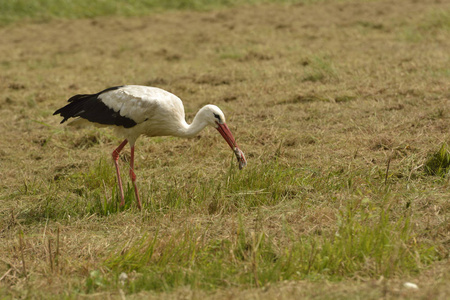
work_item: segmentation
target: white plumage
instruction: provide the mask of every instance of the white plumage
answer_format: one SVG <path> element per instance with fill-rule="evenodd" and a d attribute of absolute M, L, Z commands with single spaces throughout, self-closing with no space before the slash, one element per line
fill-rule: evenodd
<path fill-rule="evenodd" d="M 216 105 L 206 105 L 199 110 L 192 123 L 188 124 L 185 120 L 184 108 L 181 100 L 173 94 L 159 88 L 134 85 L 127 85 L 109 88 L 96 94 L 87 94 L 75 95 L 69 99 L 69 104 L 58 110 L 53 114 L 60 114 L 63 118 L 62 123 L 71 118 L 82 118 L 95 123 L 106 125 L 112 125 L 125 139 L 112 153 L 116 168 L 121 196 L 121 205 L 124 205 L 124 197 L 118 162 L 119 153 L 129 141 L 131 147 L 130 174 L 134 187 L 138 206 L 141 210 L 141 203 L 136 184 L 136 176 L 134 172 L 134 148 L 136 140 L 140 135 L 153 136 L 167 136 L 190 137 L 194 136 L 207 126 L 212 126 L 218 130 L 233 150 L 238 160 L 240 170 L 247 164 L 244 154 L 238 147 L 234 138 L 226 124 L 223 112 Z"/>
<path fill-rule="evenodd" d="M 120 115 L 131 119 L 139 124 L 148 119 L 163 119 L 163 116 L 171 116 L 172 119 L 166 121 L 173 123 L 184 121 L 184 108 L 181 100 L 176 96 L 162 89 L 152 87 L 129 85 L 121 88 L 103 93 L 99 95 L 99 99 L 107 106 L 117 112 L 120 111 Z"/>

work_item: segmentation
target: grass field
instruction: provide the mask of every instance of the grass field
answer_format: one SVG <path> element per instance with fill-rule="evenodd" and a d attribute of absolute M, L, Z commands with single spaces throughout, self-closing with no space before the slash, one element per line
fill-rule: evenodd
<path fill-rule="evenodd" d="M 0 298 L 132 298 L 329 299 L 450 299 L 450 180 L 450 104 L 450 5 L 444 1 L 219 1 L 209 5 L 207 1 L 131 1 L 126 8 L 112 1 L 90 1 L 92 10 L 83 6 L 87 1 L 33 1 L 0 1 L 0 238 Z M 115 173 L 110 153 L 121 142 L 110 129 L 90 127 L 80 129 L 58 124 L 61 119 L 52 115 L 73 94 L 97 92 L 107 87 L 126 84 L 158 85 L 183 99 L 189 123 L 202 104 L 214 103 L 224 110 L 228 124 L 248 160 L 248 166 L 240 172 L 229 148 L 217 132 L 210 128 L 191 140 L 166 137 L 138 139 L 136 169 L 144 210 L 137 210 L 131 183 L 127 177 L 128 147 L 121 161 L 126 189 L 126 208 L 119 208 Z M 404 287 L 405 282 L 415 283 L 419 289 Z"/>

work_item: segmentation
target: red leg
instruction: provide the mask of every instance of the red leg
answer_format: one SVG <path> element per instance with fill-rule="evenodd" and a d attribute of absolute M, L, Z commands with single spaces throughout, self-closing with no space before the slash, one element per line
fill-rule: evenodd
<path fill-rule="evenodd" d="M 121 177 L 120 176 L 119 166 L 118 163 L 119 155 L 122 150 L 124 147 L 128 142 L 128 141 L 126 138 L 112 153 L 112 158 L 113 158 L 116 169 L 117 176 L 118 180 L 119 190 L 120 188 L 121 201 L 120 206 L 122 207 L 125 203 L 124 198 L 124 194 Z"/>
<path fill-rule="evenodd" d="M 134 146 L 135 145 L 131 146 L 131 152 L 130 167 L 130 171 L 129 173 L 134 187 L 136 199 L 137 201 L 137 205 L 140 211 L 141 209 L 141 202 L 139 196 L 137 187 L 136 182 L 136 176 L 134 172 Z"/>

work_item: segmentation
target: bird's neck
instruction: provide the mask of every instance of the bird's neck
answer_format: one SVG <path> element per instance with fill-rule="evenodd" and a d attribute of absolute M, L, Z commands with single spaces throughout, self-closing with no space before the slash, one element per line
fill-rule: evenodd
<path fill-rule="evenodd" d="M 208 124 L 204 119 L 202 116 L 201 109 L 196 115 L 193 120 L 191 124 L 187 124 L 185 121 L 179 133 L 180 138 L 181 137 L 187 137 L 187 138 L 196 136 L 199 132 L 205 128 Z"/>

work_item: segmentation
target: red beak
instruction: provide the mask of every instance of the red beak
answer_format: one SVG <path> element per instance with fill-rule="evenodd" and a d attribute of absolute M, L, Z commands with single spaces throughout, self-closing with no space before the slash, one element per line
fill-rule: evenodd
<path fill-rule="evenodd" d="M 230 130 L 226 124 L 221 124 L 217 123 L 218 125 L 217 129 L 230 146 L 233 151 L 237 146 L 236 142 Z"/>
<path fill-rule="evenodd" d="M 221 124 L 217 123 L 218 126 L 217 129 L 229 145 L 230 147 L 234 152 L 236 156 L 239 163 L 239 169 L 242 169 L 247 163 L 244 154 L 239 148 L 230 130 L 226 124 L 225 123 Z"/>

